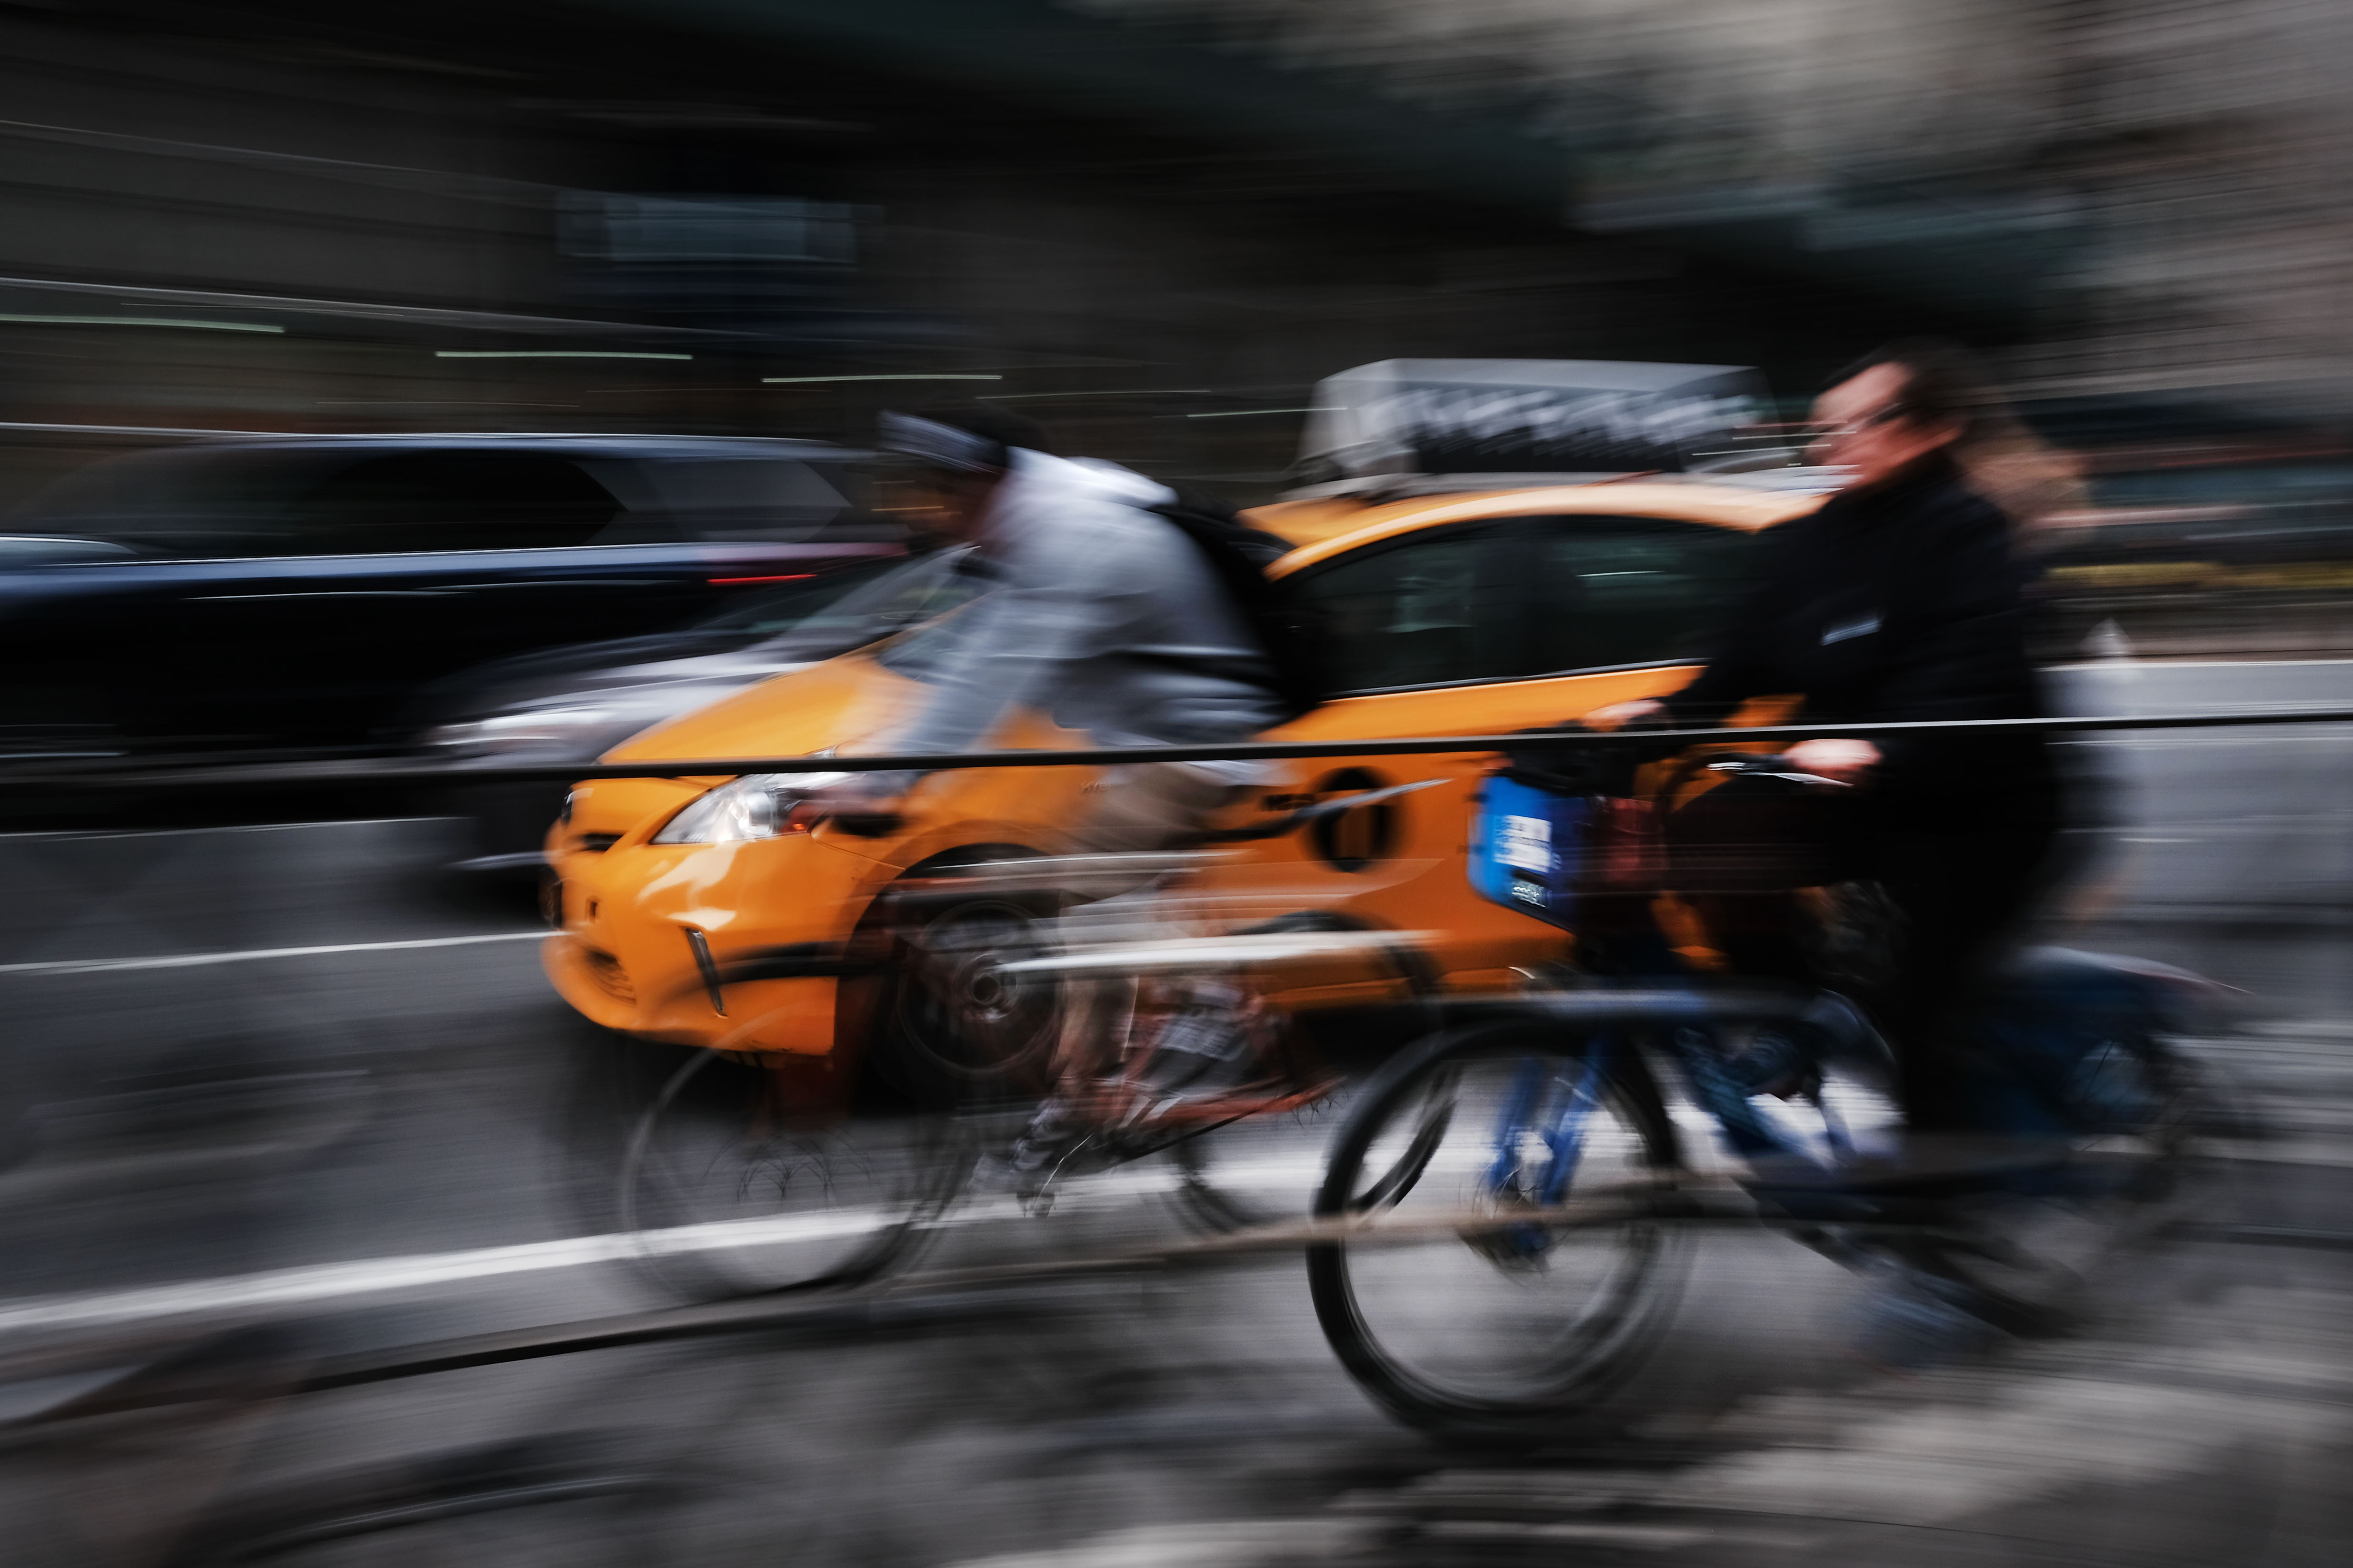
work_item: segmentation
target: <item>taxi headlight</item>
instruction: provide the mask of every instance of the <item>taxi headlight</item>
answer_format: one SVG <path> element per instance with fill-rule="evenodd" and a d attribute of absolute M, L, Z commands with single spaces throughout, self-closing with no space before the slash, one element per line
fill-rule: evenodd
<path fill-rule="evenodd" d="M 649 842 L 659 845 L 721 844 L 758 840 L 807 832 L 814 823 L 795 810 L 810 793 L 850 776 L 842 773 L 747 775 L 713 789 L 689 805 L 652 837 Z"/>

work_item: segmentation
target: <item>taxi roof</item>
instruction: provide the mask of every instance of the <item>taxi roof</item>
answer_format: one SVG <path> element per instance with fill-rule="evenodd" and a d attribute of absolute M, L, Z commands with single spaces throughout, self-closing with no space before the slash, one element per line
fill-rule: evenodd
<path fill-rule="evenodd" d="M 1273 503 L 1245 513 L 1247 521 L 1299 546 L 1270 570 L 1282 576 L 1372 541 L 1457 522 L 1513 516 L 1572 514 L 1656 517 L 1756 531 L 1814 510 L 1826 497 L 1816 491 L 1767 489 L 1716 479 L 1672 476 L 1646 476 L 1381 500 L 1353 496 L 1336 496 Z"/>

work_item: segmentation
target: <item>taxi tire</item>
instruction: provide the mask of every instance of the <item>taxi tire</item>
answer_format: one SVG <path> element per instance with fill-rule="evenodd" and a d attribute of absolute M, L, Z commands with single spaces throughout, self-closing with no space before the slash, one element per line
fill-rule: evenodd
<path fill-rule="evenodd" d="M 982 894 L 923 916 L 921 932 L 894 942 L 893 962 L 884 974 L 865 983 L 876 988 L 862 1047 L 864 1079 L 890 1097 L 922 1110 L 944 1110 L 1039 1096 L 1049 1082 L 1060 1011 L 1049 982 L 1016 1012 L 995 1006 L 1006 1032 L 997 1040 L 976 1040 L 949 1016 L 958 1005 L 990 1005 L 996 998 L 944 999 L 938 992 L 959 984 L 965 964 L 1009 945 L 1029 952 L 1050 947 L 1060 906 L 1052 898 Z M 982 846 L 948 852 L 908 870 L 910 879 L 992 860 L 1025 858 L 1035 852 L 1015 846 Z M 871 905 L 863 926 L 887 925 L 894 919 L 887 893 Z M 928 971 L 914 944 L 936 934 L 931 952 L 946 957 Z"/>

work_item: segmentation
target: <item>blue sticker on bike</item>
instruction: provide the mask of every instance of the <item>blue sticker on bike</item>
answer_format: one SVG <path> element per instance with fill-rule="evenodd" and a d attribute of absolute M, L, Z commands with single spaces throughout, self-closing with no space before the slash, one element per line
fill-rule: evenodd
<path fill-rule="evenodd" d="M 1576 889 L 1592 805 L 1588 796 L 1546 790 L 1504 773 L 1488 777 L 1482 787 L 1466 862 L 1472 889 L 1486 899 L 1566 929 L 1573 922 Z"/>

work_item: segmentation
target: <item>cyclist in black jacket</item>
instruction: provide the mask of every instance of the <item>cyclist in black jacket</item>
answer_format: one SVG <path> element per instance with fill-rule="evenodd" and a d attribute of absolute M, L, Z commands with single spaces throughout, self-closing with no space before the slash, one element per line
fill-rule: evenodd
<path fill-rule="evenodd" d="M 2008 517 L 1971 489 L 1957 458 L 2000 416 L 1964 355 L 1936 344 L 1907 344 L 1883 350 L 1841 377 L 1816 404 L 1815 460 L 1849 469 L 1850 483 L 1818 510 L 1767 532 L 1762 574 L 1698 677 L 1667 699 L 1619 703 L 1587 717 L 1590 728 L 1719 723 L 1748 698 L 1802 692 L 1799 723 L 2034 717 L 2044 711 L 2024 640 L 2021 576 Z M 1962 1024 L 1973 996 L 2040 889 L 2061 816 L 2059 783 L 2041 734 L 1943 732 L 1880 741 L 1816 738 L 1788 749 L 1799 769 L 1852 788 L 1821 788 L 1782 818 L 1813 839 L 1812 860 L 1838 880 L 1875 879 L 1902 916 L 1894 980 L 1875 1007 L 1899 1055 L 1906 1119 L 1918 1130 L 1965 1126 L 1968 1045 Z M 1721 843 L 1738 837 L 1746 778 L 1698 798 L 1670 821 L 1669 841 Z M 1804 966 L 1788 939 L 1728 943 L 1736 968 L 1786 973 Z"/>

